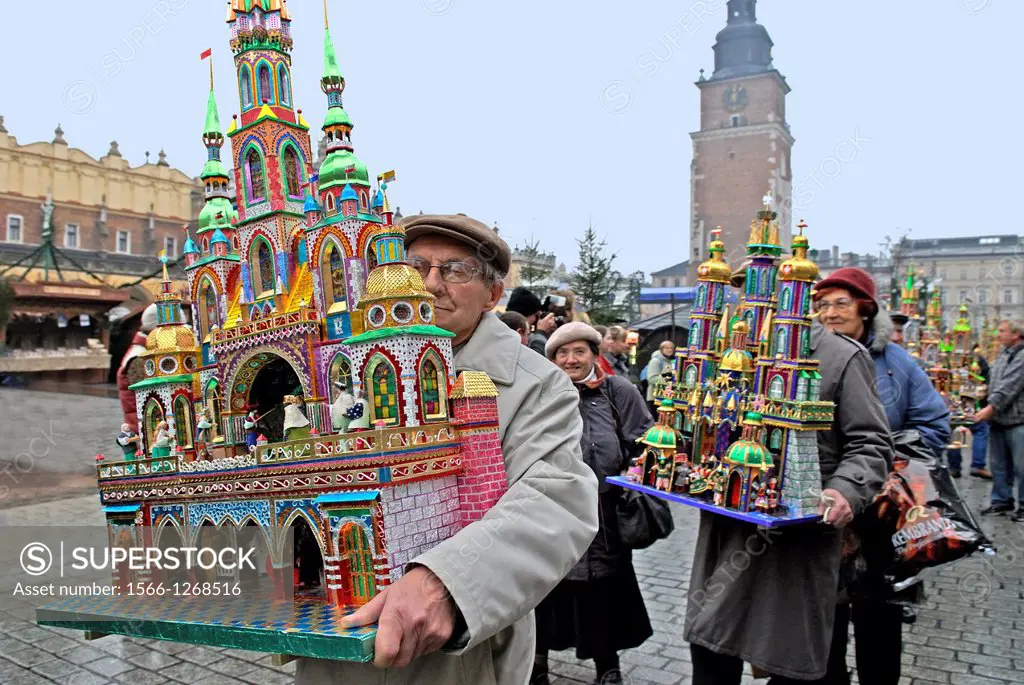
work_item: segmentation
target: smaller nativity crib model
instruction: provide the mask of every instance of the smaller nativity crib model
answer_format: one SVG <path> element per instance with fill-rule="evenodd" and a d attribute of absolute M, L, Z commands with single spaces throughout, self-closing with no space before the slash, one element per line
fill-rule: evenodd
<path fill-rule="evenodd" d="M 364 164 L 353 154 L 351 119 L 342 106 L 344 84 L 328 32 L 322 86 L 330 103 L 324 127 L 327 149 L 317 175 L 312 170 L 308 126 L 291 104 L 290 13 L 281 0 L 232 0 L 228 12 L 243 114 L 230 128 L 238 209 L 227 199 L 228 173 L 219 156 L 223 142 L 212 85 L 203 137 L 209 156 L 203 174 L 208 193 L 196 236 L 183 246 L 195 327 L 186 326 L 181 295 L 173 291 L 165 266 L 157 327 L 148 336 L 144 354 L 145 378 L 135 384 L 139 426 L 125 426 L 119 438 L 124 460 L 105 459 L 96 468 L 111 548 L 189 548 L 217 539 L 231 546 L 253 543 L 260 551 L 256 568 L 181 571 L 118 566 L 112 574 L 117 596 L 71 598 L 37 611 L 41 623 L 85 630 L 294 655 L 358 661 L 372 660 L 374 628 L 342 629 L 339 620 L 401 577 L 408 563 L 484 515 L 508 488 L 498 429 L 497 390 L 485 373 L 455 373 L 451 333 L 434 325 L 434 302 L 419 273 L 405 262 L 404 230 L 396 223 L 386 195 L 388 173 L 373 190 Z M 204 592 L 215 581 L 220 597 Z"/>
<path fill-rule="evenodd" d="M 637 441 L 646 446 L 624 476 L 609 480 L 622 486 L 767 527 L 818 521 L 821 484 L 816 431 L 828 429 L 833 421 L 833 403 L 819 400 L 818 362 L 810 358 L 811 290 L 819 269 L 807 256 L 808 243 L 802 222 L 792 244 L 793 255 L 779 264 L 780 251 L 776 215 L 767 196 L 751 227 L 743 299 L 735 316 L 731 316 L 725 298 L 733 273 L 723 257 L 725 247 L 717 230 L 712 233 L 709 259 L 699 266 L 697 292 L 690 323 L 688 347 L 677 351 L 674 379 L 657 390 L 660 402 L 658 422 Z"/>

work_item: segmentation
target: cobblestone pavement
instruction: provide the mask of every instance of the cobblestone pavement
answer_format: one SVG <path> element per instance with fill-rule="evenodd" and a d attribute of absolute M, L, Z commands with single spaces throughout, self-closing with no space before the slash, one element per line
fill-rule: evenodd
<path fill-rule="evenodd" d="M 919 608 L 916 624 L 905 628 L 903 684 L 999 685 L 1024 682 L 1024 526 L 1003 517 L 982 521 L 1000 551 L 996 557 L 975 556 L 936 571 L 928 581 L 928 598 Z M 187 683 L 191 685 L 287 684 L 294 680 L 294 665 L 274 667 L 269 656 L 250 652 L 110 636 L 86 642 L 78 632 L 35 626 L 4 611 L 0 602 L 0 683 L 7 685 L 58 683 L 62 685 Z M 675 508 L 676 530 L 672 537 L 636 555 L 635 566 L 656 633 L 642 648 L 621 655 L 629 685 L 687 685 L 690 681 L 690 652 L 680 636 L 697 518 L 692 509 Z M 33 410 L 22 412 L 20 421 L 38 421 L 38 417 L 66 412 L 77 451 L 109 442 L 110 429 L 102 415 L 111 411 L 110 401 L 89 398 L 84 406 L 71 396 L 21 392 Z M 0 536 L 5 525 L 52 524 L 103 525 L 96 495 L 91 495 L 0 510 Z M 592 664 L 575 660 L 570 652 L 551 655 L 555 685 L 589 683 L 593 677 Z M 966 477 L 960 481 L 975 512 L 981 509 L 987 499 L 988 483 Z M 11 428 L 6 411 L 0 410 L 3 434 L 0 448 L 9 451 L 7 435 Z M 0 392 L 0 407 L 7 408 L 11 396 L 7 391 Z M 31 437 L 22 425 L 16 427 L 23 440 Z M 2 559 L 4 566 L 18 563 L 13 559 Z"/>

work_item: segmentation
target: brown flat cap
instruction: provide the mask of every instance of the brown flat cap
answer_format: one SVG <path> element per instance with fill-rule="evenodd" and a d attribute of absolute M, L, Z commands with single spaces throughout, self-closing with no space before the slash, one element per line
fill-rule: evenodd
<path fill-rule="evenodd" d="M 477 257 L 495 267 L 503 276 L 508 274 L 511 262 L 511 250 L 505 241 L 491 228 L 479 221 L 462 214 L 448 215 L 427 215 L 423 214 L 404 217 L 399 223 L 405 229 L 407 247 L 419 238 L 433 234 L 443 235 L 464 243 L 474 248 Z"/>

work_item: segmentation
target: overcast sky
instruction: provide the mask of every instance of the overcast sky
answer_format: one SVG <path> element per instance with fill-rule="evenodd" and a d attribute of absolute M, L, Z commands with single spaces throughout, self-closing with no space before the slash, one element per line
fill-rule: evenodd
<path fill-rule="evenodd" d="M 344 103 L 354 121 L 356 152 L 374 172 L 397 169 L 391 200 L 404 212 L 464 212 L 492 224 L 515 246 L 532 235 L 571 267 L 576 263 L 576 240 L 591 219 L 625 270 L 658 270 L 686 258 L 688 244 L 690 133 L 699 127 L 698 69 L 712 70 L 714 36 L 725 24 L 725 0 L 642 0 L 629 4 L 607 0 L 380 0 L 373 2 L 330 1 L 331 26 L 347 88 Z M 786 110 L 793 135 L 794 215 L 807 219 L 812 246 L 875 252 L 886 233 L 928 237 L 1020 232 L 1020 32 L 1024 22 L 1024 3 L 1016 0 L 845 0 L 760 0 L 757 15 L 774 40 L 774 62 L 792 87 Z M 98 158 L 115 138 L 133 166 L 164 147 L 170 163 L 195 176 L 206 158 L 200 139 L 207 93 L 207 69 L 198 56 L 213 47 L 221 121 L 226 126 L 238 105 L 223 2 L 216 0 L 105 0 L 101 2 L 4 2 L 6 36 L 0 47 L 5 65 L 0 114 L 20 143 L 51 139 L 59 121 L 70 144 Z M 318 135 L 327 100 L 319 89 L 323 44 L 320 0 L 292 0 L 294 99 Z"/>

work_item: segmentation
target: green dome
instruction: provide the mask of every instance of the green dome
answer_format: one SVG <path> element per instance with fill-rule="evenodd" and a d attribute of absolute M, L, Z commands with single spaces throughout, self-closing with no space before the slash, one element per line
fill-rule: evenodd
<path fill-rule="evenodd" d="M 330 107 L 327 113 L 323 124 L 323 128 L 339 125 L 346 125 L 351 128 L 353 127 L 352 121 L 346 111 L 341 107 Z"/>
<path fill-rule="evenodd" d="M 229 200 L 225 198 L 218 197 L 209 199 L 199 213 L 198 222 L 198 233 L 205 233 L 220 228 L 226 228 L 230 229 L 233 221 L 237 220 L 237 213 L 232 206 Z M 218 213 L 223 215 L 219 218 L 217 217 Z"/>
<path fill-rule="evenodd" d="M 343 184 L 351 181 L 368 186 L 370 185 L 369 176 L 366 165 L 357 158 L 352 152 L 345 150 L 337 150 L 330 153 L 321 165 L 319 173 L 319 189 L 323 190 L 339 184 Z M 345 170 L 350 167 L 354 167 L 353 171 L 346 176 Z"/>
<path fill-rule="evenodd" d="M 642 443 L 652 447 L 674 449 L 676 448 L 676 436 L 674 430 L 659 424 L 650 427 L 640 441 Z"/>
<path fill-rule="evenodd" d="M 227 170 L 221 161 L 217 159 L 210 159 L 205 164 L 200 175 L 200 178 L 204 179 L 212 177 L 229 177 Z"/>
<path fill-rule="evenodd" d="M 728 450 L 725 458 L 727 462 L 738 465 L 765 470 L 774 466 L 771 454 L 766 448 L 759 443 L 747 440 L 738 440 Z"/>

